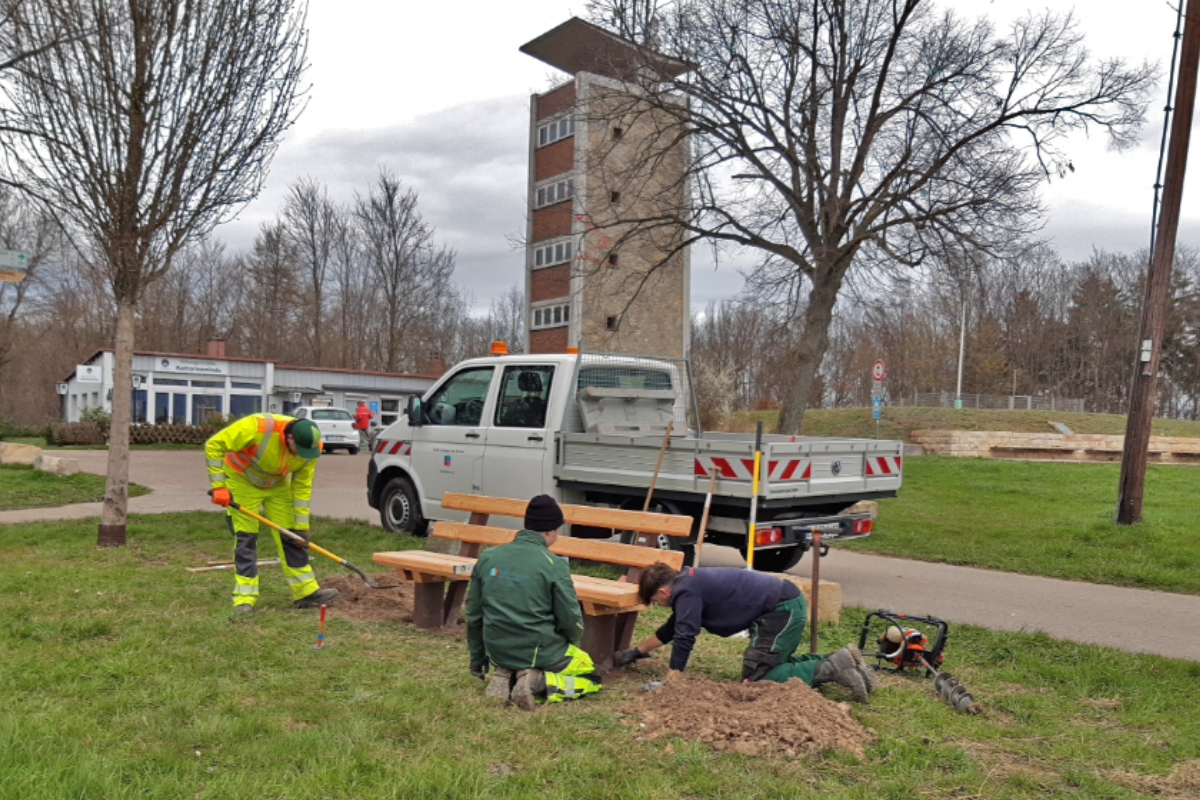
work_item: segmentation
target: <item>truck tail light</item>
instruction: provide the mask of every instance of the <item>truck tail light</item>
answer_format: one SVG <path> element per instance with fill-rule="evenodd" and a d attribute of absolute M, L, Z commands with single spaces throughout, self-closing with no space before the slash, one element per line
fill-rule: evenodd
<path fill-rule="evenodd" d="M 779 528 L 765 528 L 756 531 L 756 545 L 765 545 L 781 543 L 784 539 L 783 529 Z"/>
<path fill-rule="evenodd" d="M 873 528 L 873 520 L 870 518 L 855 520 L 853 530 L 854 534 L 859 535 L 870 533 Z"/>

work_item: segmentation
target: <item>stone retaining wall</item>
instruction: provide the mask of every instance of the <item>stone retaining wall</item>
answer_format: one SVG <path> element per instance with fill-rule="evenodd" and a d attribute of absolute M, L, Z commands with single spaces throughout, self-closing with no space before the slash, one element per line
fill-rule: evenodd
<path fill-rule="evenodd" d="M 913 432 L 910 438 L 928 453 L 954 456 L 1030 460 L 1050 460 L 1108 462 L 1118 462 L 1121 458 L 1124 437 L 1120 435 L 1037 433 L 981 431 L 923 430 Z M 1191 438 L 1151 436 L 1149 460 L 1157 463 L 1200 464 L 1200 439 Z"/>

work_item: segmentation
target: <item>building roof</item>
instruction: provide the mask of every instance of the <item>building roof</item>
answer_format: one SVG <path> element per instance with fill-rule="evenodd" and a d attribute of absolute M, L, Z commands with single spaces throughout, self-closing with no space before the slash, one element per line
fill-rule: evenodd
<path fill-rule="evenodd" d="M 184 354 L 149 351 L 134 351 L 133 355 L 140 356 L 179 358 L 214 361 L 224 361 L 248 363 L 275 364 L 276 369 L 311 371 L 404 378 L 414 378 L 436 380 L 438 376 L 410 373 L 395 373 L 337 368 L 291 365 L 281 364 L 268 359 L 223 356 L 218 358 L 201 353 Z M 101 354 L 115 352 L 110 348 L 103 348 L 95 352 L 81 363 L 89 364 L 97 359 Z M 75 377 L 74 370 L 63 379 L 68 381 Z"/>
<path fill-rule="evenodd" d="M 582 71 L 622 80 L 629 80 L 635 77 L 639 68 L 646 66 L 654 68 L 664 80 L 673 78 L 689 69 L 687 64 L 651 50 L 577 17 L 573 18 L 521 46 L 520 51 L 572 75 Z"/>

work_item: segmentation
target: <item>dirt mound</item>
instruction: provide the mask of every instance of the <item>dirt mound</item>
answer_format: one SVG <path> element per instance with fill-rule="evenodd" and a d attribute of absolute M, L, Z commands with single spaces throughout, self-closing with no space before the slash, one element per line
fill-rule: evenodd
<path fill-rule="evenodd" d="M 1168 776 L 1162 777 L 1122 771 L 1118 771 L 1112 776 L 1115 781 L 1133 790 L 1164 798 L 1195 798 L 1200 796 L 1200 760 L 1192 760 L 1178 763 Z"/>
<path fill-rule="evenodd" d="M 374 589 L 367 587 L 358 575 L 343 575 L 321 578 L 321 588 L 336 588 L 340 595 L 330 606 L 330 611 L 347 618 L 375 621 L 411 621 L 413 602 L 412 584 L 399 582 L 395 573 L 368 574 L 375 585 L 388 588 Z"/>
<path fill-rule="evenodd" d="M 644 735 L 651 739 L 674 735 L 711 744 L 714 749 L 749 755 L 779 755 L 794 757 L 831 748 L 847 750 L 863 758 L 863 744 L 875 737 L 852 717 L 848 705 L 830 702 L 797 679 L 785 684 L 763 682 L 748 684 L 714 683 L 706 679 L 684 675 L 673 678 L 660 688 L 640 695 L 632 714 L 644 724 Z"/>

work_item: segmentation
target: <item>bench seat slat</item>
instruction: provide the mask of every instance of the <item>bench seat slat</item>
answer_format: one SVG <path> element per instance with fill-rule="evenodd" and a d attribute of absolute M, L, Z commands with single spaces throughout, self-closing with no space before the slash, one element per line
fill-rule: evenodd
<path fill-rule="evenodd" d="M 691 517 L 616 509 L 560 504 L 566 523 L 586 526 L 685 537 L 691 535 L 692 523 Z M 524 500 L 455 493 L 446 493 L 441 500 L 443 509 L 523 519 L 528 502 Z"/>
<path fill-rule="evenodd" d="M 682 569 L 684 554 L 680 551 L 666 551 L 653 548 L 589 539 L 577 539 L 569 537 L 560 537 L 550 549 L 557 555 L 624 566 L 646 568 L 661 560 L 676 570 Z M 435 524 L 431 534 L 435 538 L 492 546 L 500 545 L 511 542 L 515 538 L 516 530 L 443 521 Z"/>

